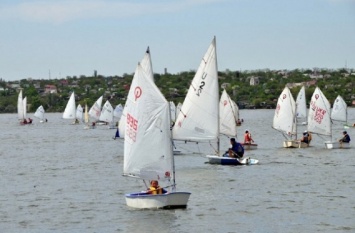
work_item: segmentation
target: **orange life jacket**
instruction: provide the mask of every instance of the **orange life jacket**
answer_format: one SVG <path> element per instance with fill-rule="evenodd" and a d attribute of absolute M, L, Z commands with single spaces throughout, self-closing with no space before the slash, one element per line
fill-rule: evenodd
<path fill-rule="evenodd" d="M 154 195 L 157 194 L 163 194 L 163 192 L 162 187 L 161 189 L 159 185 L 156 189 L 155 187 L 150 187 L 149 189 L 150 193 Z"/>

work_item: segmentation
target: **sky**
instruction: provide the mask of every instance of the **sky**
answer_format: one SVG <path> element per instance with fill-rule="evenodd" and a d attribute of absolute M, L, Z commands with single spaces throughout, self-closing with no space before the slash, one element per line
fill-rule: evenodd
<path fill-rule="evenodd" d="M 355 68 L 355 0 L 134 0 L 0 0 L 0 78 L 6 81 L 20 80 L 28 78 L 39 79 L 50 79 L 84 75 L 91 76 L 96 69 L 98 74 L 106 76 L 132 74 L 137 64 L 143 57 L 146 47 L 150 47 L 154 73 L 164 73 L 164 69 L 173 74 L 197 69 L 202 58 L 215 35 L 217 43 L 218 71 L 225 71 L 269 69 L 275 70 L 284 69 L 302 69 L 325 68 L 330 69 Z"/>

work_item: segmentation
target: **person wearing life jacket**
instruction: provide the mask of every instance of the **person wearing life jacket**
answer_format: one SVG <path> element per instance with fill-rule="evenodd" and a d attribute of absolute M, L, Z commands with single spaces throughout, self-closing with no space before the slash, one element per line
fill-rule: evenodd
<path fill-rule="evenodd" d="M 246 129 L 244 136 L 244 144 L 251 144 L 253 141 L 254 143 L 254 141 L 251 136 L 250 132 L 247 130 Z"/>
<path fill-rule="evenodd" d="M 167 191 L 159 186 L 159 184 L 157 180 L 151 180 L 149 189 L 148 189 L 147 193 L 150 194 L 154 195 L 158 194 L 162 194 L 167 193 Z"/>

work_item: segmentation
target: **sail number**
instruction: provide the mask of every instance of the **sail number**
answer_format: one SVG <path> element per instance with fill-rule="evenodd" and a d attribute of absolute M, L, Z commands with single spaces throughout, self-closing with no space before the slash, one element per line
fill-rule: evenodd
<path fill-rule="evenodd" d="M 202 81 L 207 77 L 207 73 L 203 73 L 201 79 L 203 80 L 201 81 L 196 93 L 197 97 L 198 95 L 199 97 L 202 92 L 203 88 L 205 85 L 205 81 Z"/>
<path fill-rule="evenodd" d="M 135 119 L 132 115 L 128 114 L 127 115 L 127 126 L 128 126 L 126 130 L 127 131 L 126 135 L 127 134 L 129 138 L 130 138 L 134 141 L 136 141 L 137 129 L 138 124 L 138 120 Z"/>

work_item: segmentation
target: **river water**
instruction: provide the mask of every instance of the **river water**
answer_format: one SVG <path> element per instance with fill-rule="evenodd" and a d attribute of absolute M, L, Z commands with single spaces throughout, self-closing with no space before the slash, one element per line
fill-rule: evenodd
<path fill-rule="evenodd" d="M 20 126 L 17 122 L 17 114 L 0 114 L 1 147 L 0 152 L 0 232 L 165 232 L 325 232 L 355 232 L 355 164 L 354 141 L 351 149 L 328 150 L 324 148 L 323 139 L 314 134 L 311 148 L 302 149 L 282 149 L 283 136 L 271 128 L 274 110 L 242 110 L 243 125 L 239 129 L 238 138 L 242 138 L 244 129 L 251 130 L 255 142 L 259 145 L 257 150 L 247 151 L 246 155 L 259 160 L 261 164 L 252 166 L 226 166 L 206 164 L 205 153 L 211 152 L 210 145 L 178 142 L 176 147 L 184 153 L 175 157 L 177 186 L 179 191 L 188 191 L 192 193 L 186 209 L 180 210 L 136 210 L 126 206 L 124 194 L 144 189 L 142 181 L 122 176 L 123 164 L 123 140 L 112 140 L 116 130 L 109 130 L 104 126 L 100 126 L 93 130 L 84 130 L 82 125 L 69 125 L 70 121 L 61 119 L 61 113 L 45 114 L 49 122 L 40 124 L 35 118 L 34 125 Z M 341 124 L 335 124 L 334 129 L 335 138 L 339 138 L 343 129 Z M 349 109 L 349 123 L 355 123 L 355 109 Z M 355 141 L 355 128 L 349 128 L 348 131 Z M 227 148 L 229 139 L 224 138 L 221 146 Z M 301 126 L 299 133 L 304 130 L 306 126 Z"/>

